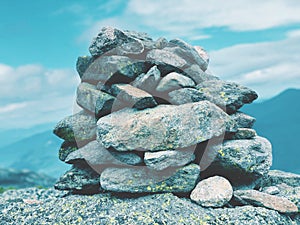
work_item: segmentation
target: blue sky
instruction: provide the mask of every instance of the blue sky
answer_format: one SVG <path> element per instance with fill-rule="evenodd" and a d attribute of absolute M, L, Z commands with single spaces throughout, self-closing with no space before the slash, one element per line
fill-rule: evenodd
<path fill-rule="evenodd" d="M 130 29 L 147 32 L 154 38 L 164 36 L 169 39 L 178 37 L 194 45 L 201 45 L 207 50 L 211 57 L 209 70 L 223 79 L 235 81 L 252 88 L 258 92 L 261 99 L 267 99 L 288 88 L 300 88 L 300 74 L 299 70 L 300 54 L 300 2 L 296 0 L 251 0 L 232 0 L 228 1 L 216 0 L 207 1 L 189 0 L 173 0 L 157 1 L 133 0 L 125 1 L 121 0 L 59 1 L 43 0 L 23 1 L 1 0 L 0 5 L 0 109 L 0 129 L 4 129 L 16 127 L 26 127 L 43 123 L 54 122 L 73 112 L 74 96 L 79 80 L 75 70 L 76 56 L 88 54 L 88 46 L 92 39 L 103 26 L 112 26 L 123 29 Z"/>

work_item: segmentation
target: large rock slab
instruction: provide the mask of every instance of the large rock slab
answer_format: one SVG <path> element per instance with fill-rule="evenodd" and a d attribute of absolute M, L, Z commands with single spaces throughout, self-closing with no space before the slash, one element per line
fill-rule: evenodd
<path fill-rule="evenodd" d="M 112 53 L 120 55 L 129 54 L 139 54 L 143 52 L 144 51 L 144 47 L 142 43 L 136 39 L 129 36 L 130 34 L 129 32 L 125 33 L 122 31 L 115 28 L 109 27 L 104 27 L 98 35 L 93 40 L 89 48 L 89 50 L 92 56 L 100 56 L 107 52 L 112 54 Z"/>
<path fill-rule="evenodd" d="M 270 224 L 275 225 L 300 224 L 299 216 L 294 217 L 261 207 L 246 206 L 231 208 L 218 208 L 213 210 L 208 208 L 204 208 L 196 204 L 185 198 L 180 198 L 170 193 L 149 195 L 132 198 L 112 195 L 108 193 L 103 193 L 92 195 L 66 195 L 66 192 L 53 190 L 52 188 L 48 189 L 29 188 L 27 189 L 9 190 L 0 195 L 0 215 L 2 224 L 14 224 L 18 221 L 26 221 L 26 224 L 34 225 L 47 224 L 104 224 L 127 225 L 153 225 L 157 224 L 178 225 L 241 225 L 259 225 Z M 23 199 L 28 199 L 32 200 L 33 204 L 25 203 Z"/>
<path fill-rule="evenodd" d="M 299 211 L 300 207 L 300 186 L 294 187 L 288 185 L 284 183 L 282 183 L 275 186 L 268 187 L 268 188 L 275 187 L 278 189 L 278 193 L 275 194 L 275 195 L 280 197 L 284 197 L 288 199 L 295 204 L 298 208 Z M 268 190 L 267 188 L 264 189 L 264 193 L 266 189 Z"/>
<path fill-rule="evenodd" d="M 54 134 L 63 139 L 70 142 L 85 142 L 89 140 L 92 140 L 96 138 L 96 120 L 94 116 L 90 114 L 85 111 L 80 111 L 80 112 L 73 115 L 69 116 L 58 122 L 54 129 Z"/>
<path fill-rule="evenodd" d="M 222 177 L 218 176 L 214 176 L 203 180 L 199 182 L 195 188 L 191 193 L 190 198 L 198 204 L 204 207 L 221 207 L 228 203 L 231 199 L 233 195 L 233 189 L 229 181 L 226 179 Z"/>
<path fill-rule="evenodd" d="M 140 168 L 108 168 L 103 171 L 100 178 L 101 187 L 106 190 L 110 191 L 119 192 L 140 193 L 147 192 L 145 193 L 166 192 L 179 192 L 179 193 L 191 191 L 195 186 L 200 173 L 200 167 L 195 164 L 191 164 L 184 167 L 177 169 L 172 169 L 161 171 L 150 170 L 150 169 L 144 167 Z"/>
<path fill-rule="evenodd" d="M 99 142 L 95 140 L 89 143 L 83 147 L 77 150 L 72 152 L 66 157 L 65 162 L 68 163 L 75 163 L 79 160 L 84 160 L 90 165 L 136 165 L 142 162 L 142 160 L 140 156 L 131 152 L 130 153 L 124 152 L 110 151 L 104 148 Z"/>
<path fill-rule="evenodd" d="M 100 191 L 100 184 L 99 179 L 100 175 L 89 167 L 85 166 L 81 166 L 77 165 L 78 166 L 74 166 L 63 175 L 59 179 L 54 186 L 55 189 L 62 190 L 68 190 L 83 193 L 96 193 Z"/>
<path fill-rule="evenodd" d="M 109 94 L 99 90 L 97 90 L 96 86 L 86 83 L 83 82 L 78 86 L 77 91 L 77 98 L 76 100 L 78 105 L 79 105 L 85 109 L 96 115 L 96 117 L 99 117 L 110 113 L 114 102 L 115 101 L 115 97 Z"/>
<path fill-rule="evenodd" d="M 265 179 L 262 182 L 262 186 L 271 186 L 281 184 L 286 184 L 293 187 L 300 187 L 300 175 L 288 172 L 286 172 L 278 170 L 270 170 L 267 175 Z"/>
<path fill-rule="evenodd" d="M 264 207 L 275 210 L 282 213 L 297 213 L 298 209 L 296 205 L 287 199 L 283 197 L 279 197 L 254 190 L 239 190 L 234 192 L 234 196 L 241 200 L 244 202 L 251 204 L 255 206 L 259 206 Z"/>
<path fill-rule="evenodd" d="M 208 149 L 206 151 L 206 159 L 203 159 L 203 165 L 207 159 L 211 164 L 208 168 L 204 173 L 208 173 L 205 176 L 219 175 L 227 178 L 232 184 L 236 186 L 243 185 L 257 185 L 253 182 L 259 178 L 266 175 L 271 167 L 272 161 L 272 148 L 270 143 L 267 139 L 257 136 L 252 139 L 230 140 L 225 141 L 223 144 L 217 145 L 208 146 Z M 203 168 L 202 164 L 199 165 Z"/>
<path fill-rule="evenodd" d="M 153 96 L 146 92 L 129 84 L 113 84 L 111 88 L 111 92 L 119 101 L 123 102 L 126 107 L 130 107 L 140 109 L 150 108 L 155 106 L 158 104 L 157 103 L 153 97 Z"/>
<path fill-rule="evenodd" d="M 99 81 L 103 81 L 104 83 L 117 73 L 122 73 L 122 80 L 119 80 L 119 83 L 127 79 L 134 79 L 138 74 L 142 73 L 146 70 L 144 67 L 144 63 L 134 59 L 124 56 L 118 56 L 115 55 L 111 56 L 103 56 L 96 59 L 89 65 L 82 76 L 82 81 L 88 82 L 96 85 Z"/>
<path fill-rule="evenodd" d="M 195 158 L 194 151 L 194 147 L 192 147 L 182 150 L 170 150 L 154 152 L 146 152 L 144 156 L 144 161 L 147 167 L 156 170 L 161 170 L 165 169 L 169 167 L 178 167 L 186 165 L 193 161 Z"/>
<path fill-rule="evenodd" d="M 245 104 L 253 102 L 258 96 L 255 91 L 248 88 L 232 82 L 228 82 L 220 80 L 209 80 L 211 81 L 206 81 L 197 85 L 197 88 L 199 92 L 203 93 L 204 97 L 203 100 L 208 100 L 214 103 L 230 114 L 234 113 Z"/>
<path fill-rule="evenodd" d="M 179 89 L 183 87 L 191 87 L 195 86 L 195 84 L 193 80 L 188 77 L 178 73 L 174 72 L 168 74 L 164 77 L 161 80 L 156 88 L 156 91 L 161 92 L 169 92 L 174 90 Z"/>
<path fill-rule="evenodd" d="M 229 129 L 234 129 L 234 125 L 229 116 L 213 104 L 207 101 L 192 103 L 178 106 L 170 105 L 160 105 L 154 108 L 139 110 L 128 108 L 115 112 L 103 117 L 98 120 L 98 140 L 107 148 L 112 147 L 119 151 L 142 150 L 152 151 L 169 150 L 187 147 L 209 139 L 215 136 L 219 136 Z"/>

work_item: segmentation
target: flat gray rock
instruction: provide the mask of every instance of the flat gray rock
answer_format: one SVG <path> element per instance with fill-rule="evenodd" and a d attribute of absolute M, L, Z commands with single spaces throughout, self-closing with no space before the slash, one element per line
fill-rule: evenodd
<path fill-rule="evenodd" d="M 144 51 L 144 47 L 142 43 L 136 39 L 129 36 L 132 36 L 129 32 L 125 33 L 122 31 L 115 28 L 109 27 L 104 27 L 98 35 L 93 40 L 89 48 L 89 50 L 92 56 L 100 56 L 107 52 L 112 54 L 112 53 L 120 55 L 131 54 L 139 54 L 143 52 Z"/>
<path fill-rule="evenodd" d="M 72 142 L 84 142 L 90 140 L 92 140 L 96 138 L 96 120 L 94 116 L 90 114 L 85 111 L 80 111 L 80 112 L 73 115 L 69 116 L 58 122 L 53 131 L 57 136 L 67 141 Z"/>
<path fill-rule="evenodd" d="M 242 112 L 238 111 L 236 112 L 235 113 L 230 115 L 233 120 L 235 120 L 236 124 L 238 128 L 252 128 L 256 120 L 255 118 Z"/>
<path fill-rule="evenodd" d="M 252 129 L 248 128 L 239 128 L 238 127 L 237 132 L 236 132 L 228 138 L 232 140 L 247 139 L 251 139 L 255 137 L 256 135 L 257 137 L 256 131 Z"/>
<path fill-rule="evenodd" d="M 182 68 L 187 65 L 187 63 L 184 59 L 177 55 L 169 51 L 162 49 L 154 49 L 150 51 L 149 51 L 147 55 L 146 60 L 162 62 L 173 66 L 175 67 Z"/>
<path fill-rule="evenodd" d="M 233 189 L 229 181 L 226 179 L 222 177 L 218 176 L 214 176 L 200 181 L 191 193 L 190 198 L 195 202 L 200 205 L 204 207 L 221 207 L 228 203 L 231 199 L 233 195 Z"/>
<path fill-rule="evenodd" d="M 192 103 L 178 106 L 170 105 L 160 105 L 156 107 L 143 110 L 138 110 L 130 108 L 126 108 L 103 117 L 98 120 L 98 140 L 107 148 L 112 147 L 119 151 L 144 150 L 151 151 L 170 150 L 180 148 L 188 147 L 222 134 L 229 129 L 234 129 L 234 125 L 227 114 L 213 104 L 207 101 Z"/>
<path fill-rule="evenodd" d="M 91 193 L 99 192 L 100 190 L 100 184 L 99 179 L 100 175 L 95 171 L 88 167 L 82 166 L 74 166 L 63 175 L 60 178 L 56 183 L 55 186 L 54 184 L 55 189 L 62 190 L 79 191 L 82 193 L 86 193 L 93 192 Z"/>
<path fill-rule="evenodd" d="M 197 85 L 197 89 L 204 94 L 203 100 L 208 100 L 217 105 L 230 114 L 234 113 L 245 104 L 248 104 L 254 101 L 258 96 L 256 92 L 248 88 L 232 82 L 228 82 L 220 80 L 210 80 Z"/>
<path fill-rule="evenodd" d="M 184 167 L 177 169 L 171 169 L 160 171 L 151 170 L 145 167 L 127 168 L 108 168 L 103 171 L 100 178 L 101 187 L 106 190 L 110 191 L 119 192 L 141 193 L 170 192 L 181 192 L 188 192 L 192 190 L 195 186 L 200 173 L 200 167 L 195 164 L 191 164 Z"/>
<path fill-rule="evenodd" d="M 295 204 L 298 208 L 299 211 L 300 209 L 300 186 L 294 187 L 288 185 L 284 183 L 282 183 L 275 186 L 279 191 L 275 195 L 280 197 L 284 197 L 288 199 Z M 267 189 L 268 188 L 275 187 L 273 186 L 269 187 L 265 188 Z"/>
<path fill-rule="evenodd" d="M 219 80 L 219 78 L 213 75 L 208 73 L 209 72 L 205 72 L 196 64 L 192 64 L 187 67 L 184 68 L 184 71 L 186 75 L 192 79 L 197 84 L 201 84 L 203 82 L 211 80 Z"/>
<path fill-rule="evenodd" d="M 156 88 L 156 91 L 161 92 L 168 92 L 185 87 L 194 87 L 195 85 L 194 81 L 188 77 L 178 73 L 174 72 L 167 74 L 166 76 L 162 78 Z"/>
<path fill-rule="evenodd" d="M 242 200 L 242 201 L 250 204 L 256 206 L 266 207 L 266 208 L 275 210 L 281 213 L 295 213 L 299 212 L 297 206 L 286 198 L 272 195 L 254 190 L 239 190 L 234 192 L 234 196 Z"/>
<path fill-rule="evenodd" d="M 125 107 L 135 108 L 140 109 L 151 108 L 157 105 L 157 103 L 151 94 L 148 93 L 144 91 L 129 84 L 113 84 L 111 88 L 111 93 L 120 101 L 124 103 Z"/>
<path fill-rule="evenodd" d="M 178 167 L 186 165 L 191 162 L 195 159 L 194 151 L 194 147 L 189 147 L 189 148 L 181 150 L 170 150 L 154 152 L 146 152 L 144 157 L 144 161 L 147 167 L 156 170 L 161 170 L 165 169 L 169 167 Z"/>
<path fill-rule="evenodd" d="M 99 142 L 95 140 L 89 143 L 83 147 L 77 150 L 72 152 L 66 157 L 65 162 L 68 163 L 75 163 L 79 160 L 84 160 L 90 165 L 136 165 L 142 162 L 142 159 L 138 155 L 133 153 L 110 151 L 104 148 Z"/>
<path fill-rule="evenodd" d="M 168 100 L 171 104 L 176 105 L 180 105 L 188 103 L 203 101 L 203 100 L 205 97 L 205 95 L 201 92 L 194 88 L 183 88 L 175 90 L 174 90 L 168 93 Z"/>
<path fill-rule="evenodd" d="M 131 85 L 152 94 L 153 92 L 156 88 L 161 78 L 161 73 L 158 69 L 156 65 L 155 64 L 150 70 L 145 73 L 140 74 L 132 83 L 131 81 Z"/>
<path fill-rule="evenodd" d="M 96 86 L 86 83 L 83 82 L 78 86 L 77 91 L 77 98 L 76 100 L 78 105 L 79 105 L 85 109 L 93 113 L 98 117 L 109 114 L 111 111 L 113 104 L 115 100 L 115 97 L 109 94 L 99 90 L 97 90 Z"/>

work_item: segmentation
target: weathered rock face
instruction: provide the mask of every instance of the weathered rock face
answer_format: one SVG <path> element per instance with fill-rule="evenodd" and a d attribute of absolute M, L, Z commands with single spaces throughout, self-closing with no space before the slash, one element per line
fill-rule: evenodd
<path fill-rule="evenodd" d="M 134 109 L 124 109 L 99 119 L 97 124 L 98 128 L 98 140 L 107 148 L 112 147 L 119 151 L 144 150 L 152 151 L 169 150 L 187 147 L 223 134 L 231 123 L 230 117 L 224 113 L 217 107 L 207 101 L 199 102 L 177 106 L 167 105 L 161 105 L 154 108 L 137 111 Z"/>
<path fill-rule="evenodd" d="M 67 141 L 72 142 L 82 142 L 95 139 L 96 137 L 96 120 L 94 116 L 90 114 L 85 111 L 82 111 L 78 113 L 71 116 L 69 116 L 59 122 L 54 129 L 54 133 L 61 138 Z"/>
<path fill-rule="evenodd" d="M 170 169 L 162 171 L 156 171 L 145 168 L 108 168 L 103 171 L 100 178 L 101 187 L 106 190 L 110 191 L 119 192 L 142 193 L 148 192 L 152 193 L 159 192 L 171 192 L 175 193 L 188 192 L 192 190 L 195 186 L 200 173 L 200 169 L 198 165 L 194 164 L 189 165 L 178 169 Z"/>
<path fill-rule="evenodd" d="M 300 203 L 299 179 L 296 175 L 275 171 L 269 171 L 272 161 L 271 144 L 264 138 L 258 136 L 252 127 L 256 119 L 239 111 L 244 104 L 252 103 L 258 96 L 253 90 L 235 83 L 224 81 L 208 72 L 209 56 L 201 46 L 194 47 L 179 39 L 168 40 L 164 38 L 154 40 L 144 33 L 104 27 L 95 38 L 89 48 L 91 55 L 77 58 L 76 68 L 81 79 L 77 92 L 77 103 L 84 110 L 60 121 L 54 129 L 55 134 L 65 140 L 59 151 L 59 157 L 63 162 L 72 164 L 72 168 L 63 175 L 56 184 L 54 188 L 80 194 L 107 193 L 99 196 L 106 204 L 94 204 L 93 210 L 97 215 L 97 222 L 104 224 L 267 224 L 286 224 L 298 217 L 296 207 Z M 94 224 L 94 219 L 83 214 L 78 220 L 68 219 L 68 223 L 82 223 L 83 217 L 88 218 L 87 224 Z M 171 194 L 149 195 L 163 192 L 175 193 L 183 198 L 179 199 Z M 246 188 L 260 190 L 261 192 L 251 190 L 243 192 L 238 190 Z M 274 210 L 293 215 L 289 217 L 280 214 Z M 248 206 L 240 207 L 244 204 L 250 204 L 264 208 Z M 82 201 L 86 201 L 84 196 L 76 196 Z M 112 197 L 111 192 L 121 198 Z M 237 191 L 232 199 L 233 189 Z"/>
<path fill-rule="evenodd" d="M 190 198 L 198 204 L 204 207 L 221 207 L 228 203 L 232 197 L 233 193 L 233 190 L 231 185 L 229 181 L 226 179 L 222 177 L 218 176 L 214 176 L 201 181 L 200 181 L 192 192 Z"/>
<path fill-rule="evenodd" d="M 271 209 L 273 209 L 282 213 L 297 213 L 298 209 L 296 205 L 287 199 L 282 197 L 279 197 L 271 195 L 254 190 L 239 190 L 234 192 L 234 195 L 238 198 L 247 203 L 248 202 L 257 206 L 262 206 Z"/>

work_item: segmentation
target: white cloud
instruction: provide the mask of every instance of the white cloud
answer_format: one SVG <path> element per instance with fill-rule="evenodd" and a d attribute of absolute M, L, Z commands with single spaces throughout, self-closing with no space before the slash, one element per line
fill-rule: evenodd
<path fill-rule="evenodd" d="M 127 7 L 128 12 L 138 16 L 146 25 L 154 27 L 160 30 L 168 30 L 172 31 L 175 29 L 179 31 L 191 31 L 198 28 L 217 27 L 227 27 L 232 30 L 238 31 L 249 30 L 258 30 L 265 29 L 287 24 L 300 22 L 300 15 L 299 11 L 300 7 L 300 2 L 293 0 L 267 0 L 263 1 L 259 0 L 254 0 L 250 1 L 246 0 L 234 0 L 230 1 L 216 0 L 205 1 L 191 0 L 167 0 L 163 1 L 157 0 L 150 1 L 142 0 L 131 0 Z"/>
<path fill-rule="evenodd" d="M 216 51 L 210 52 L 211 60 L 210 69 L 215 74 L 220 76 L 221 78 L 238 82 L 254 89 L 258 92 L 261 98 L 269 98 L 288 88 L 300 88 L 300 73 L 299 69 L 300 55 L 300 35 L 290 35 L 288 34 L 286 39 L 279 41 L 250 44 L 237 45 Z"/>
<path fill-rule="evenodd" d="M 62 117 L 72 112 L 73 109 L 74 95 L 76 88 L 79 82 L 79 78 L 75 71 L 68 69 L 49 69 L 39 65 L 32 65 L 34 64 L 20 66 L 15 68 L 4 64 L 0 64 L 0 128 L 32 126 L 36 124 L 56 121 Z"/>

